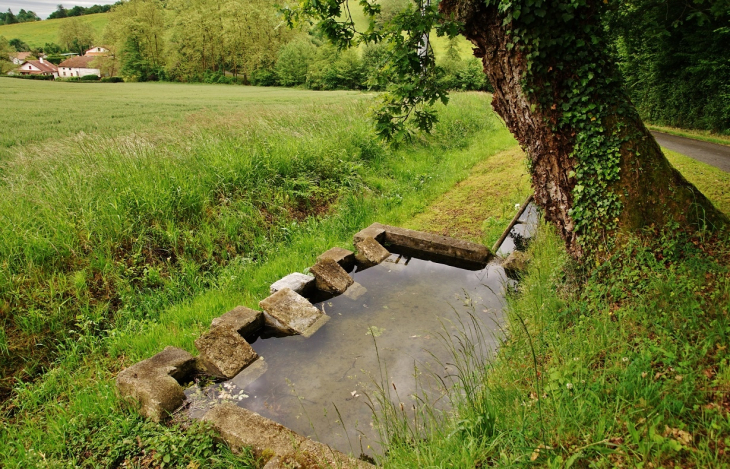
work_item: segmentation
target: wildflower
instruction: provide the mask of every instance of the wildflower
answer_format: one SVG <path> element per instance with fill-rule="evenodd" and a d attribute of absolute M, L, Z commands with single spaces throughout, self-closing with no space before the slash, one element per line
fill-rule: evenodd
<path fill-rule="evenodd" d="M 567 383 L 566 386 L 568 390 L 571 390 L 573 388 L 573 384 L 571 383 Z"/>
<path fill-rule="evenodd" d="M 520 209 L 521 205 L 518 203 L 515 204 L 515 209 L 516 211 Z"/>
<path fill-rule="evenodd" d="M 623 357 L 622 360 L 624 362 L 628 362 L 629 358 L 628 360 L 628 357 Z"/>

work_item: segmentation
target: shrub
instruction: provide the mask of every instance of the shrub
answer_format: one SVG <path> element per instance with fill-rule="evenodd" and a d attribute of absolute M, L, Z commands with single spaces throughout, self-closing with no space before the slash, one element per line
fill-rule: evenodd
<path fill-rule="evenodd" d="M 280 50 L 275 67 L 276 74 L 279 84 L 283 86 L 294 86 L 303 84 L 307 81 L 307 76 L 310 64 L 317 52 L 316 46 L 309 39 L 301 39 L 290 42 Z"/>
<path fill-rule="evenodd" d="M 364 71 L 363 65 L 357 51 L 352 49 L 340 52 L 331 46 L 318 47 L 316 56 L 309 67 L 306 83 L 308 88 L 319 90 L 352 89 L 360 89 L 364 87 L 366 77 Z"/>
<path fill-rule="evenodd" d="M 85 75 L 81 77 L 81 81 L 99 81 L 100 77 L 96 75 L 92 74 L 88 74 L 90 75 Z"/>
<path fill-rule="evenodd" d="M 119 77 L 105 77 L 100 79 L 100 81 L 104 83 L 122 83 L 124 82 L 123 78 Z"/>
<path fill-rule="evenodd" d="M 277 74 L 272 65 L 260 68 L 255 70 L 251 73 L 250 80 L 251 84 L 257 86 L 275 86 L 279 84 L 277 78 Z"/>

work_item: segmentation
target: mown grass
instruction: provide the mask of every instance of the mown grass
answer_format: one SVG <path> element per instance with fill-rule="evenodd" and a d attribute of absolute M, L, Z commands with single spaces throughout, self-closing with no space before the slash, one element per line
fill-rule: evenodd
<path fill-rule="evenodd" d="M 730 366 L 726 351 L 730 343 L 730 237 L 727 232 L 695 232 L 679 226 L 655 227 L 629 241 L 614 257 L 595 269 L 584 270 L 567 257 L 562 242 L 550 226 L 543 225 L 530 248 L 531 262 L 517 290 L 509 297 L 506 329 L 508 333 L 496 356 L 490 356 L 466 339 L 475 335 L 468 333 L 450 343 L 458 370 L 455 390 L 450 394 L 456 412 L 441 416 L 429 406 L 421 406 L 419 426 L 398 416 L 398 409 L 381 411 L 381 422 L 387 422 L 391 444 L 383 460 L 385 468 L 438 467 L 727 467 L 730 442 Z M 686 177 L 703 190 L 719 208 L 729 202 L 723 181 L 708 177 L 708 166 L 676 154 L 670 156 Z M 465 331 L 474 323 L 467 317 Z"/>
<path fill-rule="evenodd" d="M 0 36 L 4 36 L 9 40 L 17 38 L 25 42 L 31 47 L 42 47 L 47 43 L 59 43 L 58 31 L 63 22 L 71 20 L 69 18 L 46 20 L 35 22 L 20 23 L 8 25 L 0 25 Z M 96 39 L 99 40 L 108 21 L 109 16 L 103 13 L 95 14 L 78 17 L 81 22 L 90 24 L 94 30 L 96 35 Z"/>
<path fill-rule="evenodd" d="M 0 163 L 16 154 L 14 147 L 31 144 L 45 144 L 44 148 L 22 149 L 20 153 L 43 154 L 57 154 L 56 140 L 68 136 L 112 137 L 138 132 L 144 132 L 153 127 L 157 135 L 165 132 L 159 127 L 170 125 L 166 132 L 173 133 L 188 126 L 198 126 L 207 120 L 217 121 L 216 115 L 236 115 L 236 119 L 244 118 L 246 113 L 256 117 L 262 110 L 293 109 L 306 104 L 329 104 L 366 97 L 362 93 L 342 91 L 324 94 L 311 91 L 290 89 L 169 83 L 92 83 L 42 82 L 9 78 L 1 78 L 0 83 L 0 96 L 4 111 L 0 115 Z"/>
<path fill-rule="evenodd" d="M 223 117 L 169 134 L 134 135 L 124 138 L 70 139 L 55 158 L 37 153 L 14 158 L 1 186 L 5 231 L 0 242 L 8 273 L 2 283 L 6 363 L 24 355 L 11 398 L 3 406 L 4 427 L 0 432 L 0 458 L 4 467 L 69 464 L 100 467 L 143 460 L 145 454 L 160 454 L 160 432 L 139 443 L 134 437 L 142 419 L 122 406 L 115 394 L 113 379 L 117 371 L 172 344 L 194 351 L 193 341 L 213 318 L 239 304 L 255 307 L 277 278 L 312 265 L 316 255 L 334 245 L 349 246 L 352 234 L 373 221 L 401 224 L 466 175 L 475 163 L 516 143 L 488 108 L 488 95 L 461 94 L 443 111 L 435 133 L 394 152 L 376 139 L 366 118 L 367 104 L 358 99 L 327 105 L 309 105 Z M 214 457 L 226 456 L 215 448 Z"/>

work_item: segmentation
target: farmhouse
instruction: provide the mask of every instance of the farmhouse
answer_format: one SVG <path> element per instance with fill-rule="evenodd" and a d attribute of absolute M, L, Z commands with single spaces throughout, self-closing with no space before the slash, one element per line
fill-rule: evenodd
<path fill-rule="evenodd" d="M 11 54 L 11 59 L 14 65 L 19 65 L 26 61 L 31 56 L 31 52 L 17 52 L 16 54 L 12 55 Z"/>
<path fill-rule="evenodd" d="M 95 46 L 85 52 L 85 56 L 95 57 L 96 56 L 106 56 L 110 55 L 110 50 L 105 46 Z"/>
<path fill-rule="evenodd" d="M 22 75 L 53 75 L 54 77 L 58 77 L 58 67 L 52 63 L 41 58 L 40 60 L 27 60 L 22 63 L 17 71 Z"/>
<path fill-rule="evenodd" d="M 77 56 L 65 60 L 58 65 L 58 77 L 62 78 L 67 77 L 80 77 L 88 75 L 92 75 L 101 76 L 101 72 L 99 68 L 93 67 L 92 62 L 97 58 L 94 56 Z"/>

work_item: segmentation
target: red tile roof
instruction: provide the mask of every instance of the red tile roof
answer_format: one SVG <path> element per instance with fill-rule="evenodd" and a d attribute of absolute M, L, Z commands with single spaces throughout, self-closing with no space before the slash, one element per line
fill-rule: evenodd
<path fill-rule="evenodd" d="M 77 57 L 72 57 L 65 60 L 58 65 L 59 68 L 65 67 L 66 68 L 97 68 L 90 65 L 90 62 L 94 61 L 98 57 L 88 56 L 75 56 Z"/>

